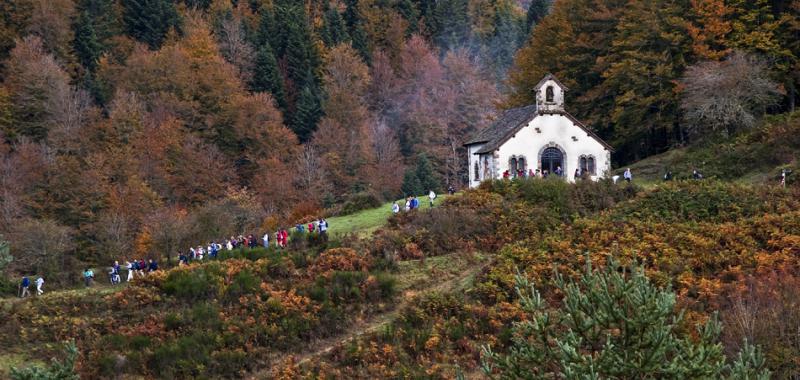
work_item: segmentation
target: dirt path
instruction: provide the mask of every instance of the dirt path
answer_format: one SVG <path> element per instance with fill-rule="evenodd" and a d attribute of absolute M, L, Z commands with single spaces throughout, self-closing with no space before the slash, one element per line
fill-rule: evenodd
<path fill-rule="evenodd" d="M 313 359 L 318 358 L 327 354 L 337 347 L 356 340 L 366 335 L 376 332 L 396 319 L 400 313 L 417 295 L 435 292 L 451 292 L 462 288 L 471 282 L 472 278 L 488 266 L 491 261 L 487 258 L 472 263 L 459 274 L 443 282 L 437 282 L 435 278 L 431 278 L 433 285 L 422 289 L 411 289 L 404 291 L 395 307 L 384 313 L 374 315 L 363 321 L 357 322 L 344 333 L 314 342 L 307 346 L 303 353 L 281 353 L 267 360 L 264 369 L 246 378 L 251 379 L 263 379 L 270 378 L 272 368 L 276 365 L 292 362 L 299 366 L 307 363 Z"/>

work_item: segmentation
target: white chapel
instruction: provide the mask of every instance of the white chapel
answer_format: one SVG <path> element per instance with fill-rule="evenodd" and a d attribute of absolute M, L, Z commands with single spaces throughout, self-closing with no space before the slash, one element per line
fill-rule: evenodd
<path fill-rule="evenodd" d="M 464 144 L 469 153 L 469 185 L 474 188 L 483 180 L 535 176 L 560 176 L 568 181 L 574 181 L 575 175 L 596 180 L 610 173 L 610 156 L 613 149 L 584 125 L 565 110 L 565 94 L 568 88 L 552 75 L 548 74 L 533 88 L 536 93 L 536 104 L 505 111 L 492 125 L 477 133 Z"/>

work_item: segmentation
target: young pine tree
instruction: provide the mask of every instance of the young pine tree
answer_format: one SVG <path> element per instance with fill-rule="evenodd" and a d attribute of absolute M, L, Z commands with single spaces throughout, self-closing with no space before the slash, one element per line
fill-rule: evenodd
<path fill-rule="evenodd" d="M 631 271 L 618 271 L 619 266 L 612 259 L 603 270 L 594 270 L 589 266 L 579 281 L 568 281 L 556 273 L 556 286 L 564 295 L 562 306 L 554 309 L 548 306 L 542 297 L 525 276 L 517 275 L 517 292 L 521 308 L 530 317 L 513 325 L 512 344 L 506 355 L 495 353 L 488 347 L 483 348 L 483 369 L 487 375 L 504 379 L 545 379 L 554 378 L 577 379 L 678 379 L 696 378 L 733 379 L 769 379 L 769 371 L 762 369 L 764 360 L 757 351 L 748 346 L 729 367 L 719 342 L 720 324 L 713 317 L 693 335 L 683 328 L 682 313 L 676 311 L 676 297 L 673 292 L 659 288 L 648 281 L 641 268 L 635 268 Z"/>
<path fill-rule="evenodd" d="M 415 173 L 419 181 L 423 191 L 426 192 L 430 190 L 439 191 L 441 182 L 438 175 L 434 170 L 431 162 L 426 154 L 423 153 L 418 155 L 415 169 Z"/>

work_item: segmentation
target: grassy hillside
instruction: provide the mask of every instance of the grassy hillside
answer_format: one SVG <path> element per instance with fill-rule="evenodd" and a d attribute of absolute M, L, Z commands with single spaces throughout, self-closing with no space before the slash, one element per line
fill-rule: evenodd
<path fill-rule="evenodd" d="M 646 183 L 661 182 L 666 170 L 671 170 L 675 178 L 690 178 L 693 170 L 697 169 L 707 178 L 715 178 L 739 182 L 759 184 L 777 183 L 781 169 L 789 169 L 799 174 L 800 164 L 798 153 L 800 150 L 800 111 L 795 113 L 771 117 L 764 120 L 760 127 L 732 138 L 712 140 L 692 146 L 674 149 L 642 160 L 629 166 L 637 180 Z M 620 168 L 614 172 L 620 175 L 625 168 Z"/>
<path fill-rule="evenodd" d="M 347 215 L 332 217 L 328 219 L 331 233 L 336 235 L 355 234 L 365 238 L 370 235 L 381 226 L 385 224 L 388 218 L 392 216 L 392 202 L 388 202 L 379 207 L 360 211 Z M 430 206 L 427 196 L 420 196 L 420 210 L 428 210 Z M 449 195 L 438 195 L 434 205 L 441 204 Z M 396 201 L 402 210 L 405 204 L 405 200 L 401 199 Z"/>
<path fill-rule="evenodd" d="M 674 290 L 679 310 L 686 310 L 677 330 L 691 332 L 718 311 L 724 332 L 708 336 L 731 359 L 740 350 L 744 337 L 761 347 L 767 367 L 780 378 L 799 374 L 800 348 L 788 332 L 799 329 L 800 291 L 800 188 L 784 189 L 710 181 L 678 181 L 645 189 L 607 182 L 568 184 L 555 180 L 495 181 L 451 198 L 429 211 L 391 216 L 388 204 L 350 217 L 331 218 L 332 240 L 326 244 L 313 239 L 297 241 L 284 251 L 258 249 L 231 253 L 214 262 L 198 263 L 138 279 L 126 287 L 112 290 L 57 292 L 29 300 L 4 300 L 0 305 L 0 364 L 7 366 L 58 355 L 58 342 L 74 338 L 81 350 L 80 373 L 88 378 L 116 372 L 134 378 L 452 378 L 459 374 L 480 379 L 481 347 L 487 345 L 502 355 L 513 343 L 511 325 L 527 319 L 514 289 L 515 273 L 526 272 L 552 306 L 561 303 L 553 270 L 568 278 L 579 279 L 588 259 L 601 266 L 612 256 L 624 267 L 641 264 L 654 285 Z M 754 323 L 748 330 L 736 323 L 746 316 Z M 342 243 L 336 237 L 348 230 L 357 233 Z"/>

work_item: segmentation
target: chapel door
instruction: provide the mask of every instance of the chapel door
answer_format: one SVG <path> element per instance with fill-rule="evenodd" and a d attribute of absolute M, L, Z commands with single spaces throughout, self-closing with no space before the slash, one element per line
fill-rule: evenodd
<path fill-rule="evenodd" d="M 554 174 L 557 168 L 564 169 L 563 162 L 563 155 L 561 151 L 557 148 L 553 147 L 549 147 L 543 151 L 541 159 L 541 168 L 542 172 L 546 171 L 550 174 Z"/>

